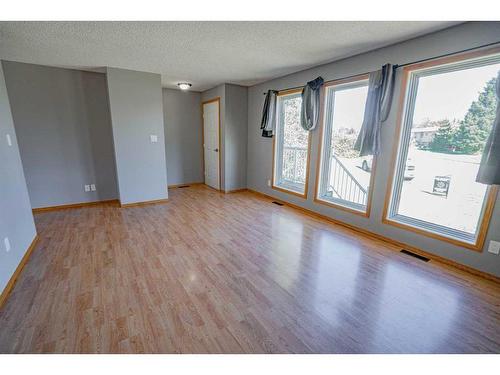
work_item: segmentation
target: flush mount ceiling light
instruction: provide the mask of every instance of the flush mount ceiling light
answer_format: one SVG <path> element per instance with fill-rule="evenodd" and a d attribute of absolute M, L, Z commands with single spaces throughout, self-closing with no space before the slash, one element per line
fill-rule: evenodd
<path fill-rule="evenodd" d="M 192 85 L 192 84 L 184 82 L 182 82 L 177 84 L 180 89 L 183 90 L 188 90 Z"/>

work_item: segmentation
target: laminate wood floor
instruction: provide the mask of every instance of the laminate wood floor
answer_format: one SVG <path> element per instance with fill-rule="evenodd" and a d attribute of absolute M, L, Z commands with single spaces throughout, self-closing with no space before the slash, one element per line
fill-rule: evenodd
<path fill-rule="evenodd" d="M 109 205 L 41 213 L 35 215 L 40 241 L 7 302 L 0 312 L 0 353 L 382 353 L 500 353 L 500 285 L 435 262 L 426 263 L 395 251 L 396 247 L 306 215 L 292 208 L 274 205 L 269 200 L 248 192 L 224 195 L 202 186 L 170 190 L 170 201 L 165 204 L 123 209 Z"/>

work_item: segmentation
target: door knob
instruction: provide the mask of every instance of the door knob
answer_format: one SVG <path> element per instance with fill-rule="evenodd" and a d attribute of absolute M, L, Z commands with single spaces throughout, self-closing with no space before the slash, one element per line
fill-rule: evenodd
<path fill-rule="evenodd" d="M 219 151 L 218 147 L 217 149 L 214 149 L 215 152 L 218 152 Z"/>

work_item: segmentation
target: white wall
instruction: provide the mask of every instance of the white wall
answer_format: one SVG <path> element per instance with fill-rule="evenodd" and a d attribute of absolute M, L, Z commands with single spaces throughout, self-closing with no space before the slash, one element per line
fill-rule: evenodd
<path fill-rule="evenodd" d="M 251 87 L 248 93 L 248 127 L 247 180 L 248 188 L 264 193 L 347 223 L 422 249 L 440 256 L 500 277 L 500 257 L 487 252 L 488 240 L 500 240 L 500 198 L 498 198 L 489 229 L 485 247 L 481 252 L 477 252 L 381 223 L 385 194 L 389 177 L 391 157 L 395 135 L 397 112 L 396 103 L 399 98 L 401 73 L 398 73 L 394 101 L 389 119 L 383 124 L 382 137 L 383 151 L 378 160 L 374 185 L 372 211 L 370 219 L 314 203 L 313 198 L 319 142 L 319 131 L 313 131 L 309 179 L 310 183 L 308 197 L 304 199 L 276 191 L 267 186 L 267 180 L 271 179 L 272 167 L 272 139 L 261 138 L 260 123 L 265 92 L 269 89 L 279 90 L 302 85 L 318 76 L 322 76 L 326 80 L 332 80 L 376 70 L 386 63 L 402 64 L 499 41 L 500 33 L 500 22 L 469 23 L 392 46 L 339 61 L 316 67 Z"/>

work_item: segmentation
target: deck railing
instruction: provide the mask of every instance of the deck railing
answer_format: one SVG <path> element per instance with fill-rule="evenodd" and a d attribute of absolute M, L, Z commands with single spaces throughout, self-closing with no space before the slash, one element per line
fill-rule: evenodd
<path fill-rule="evenodd" d="M 362 205 L 366 205 L 367 197 L 367 191 L 349 171 L 341 161 L 332 152 L 331 155 L 330 165 L 331 165 L 330 187 L 337 196 L 339 198 L 351 202 L 357 203 Z"/>
<path fill-rule="evenodd" d="M 307 148 L 297 147 L 287 147 L 286 145 L 283 149 L 283 169 L 282 171 L 283 179 L 292 183 L 297 184 L 304 184 L 306 179 L 306 170 L 307 152 Z"/>
<path fill-rule="evenodd" d="M 330 163 L 330 188 L 336 197 L 348 201 L 363 205 L 366 205 L 367 197 L 367 191 L 349 171 L 343 163 L 332 152 Z M 283 168 L 282 172 L 283 180 L 295 184 L 304 184 L 306 179 L 307 148 L 297 147 L 285 147 L 283 149 Z"/>

